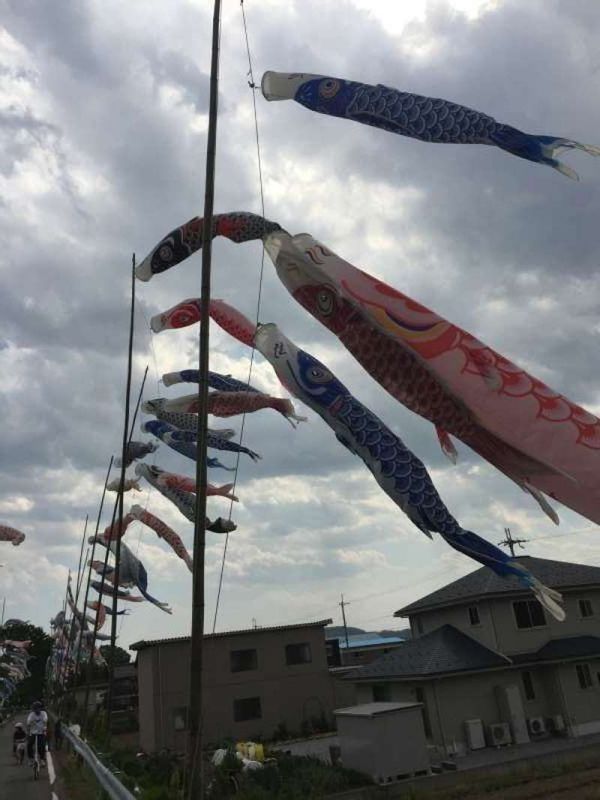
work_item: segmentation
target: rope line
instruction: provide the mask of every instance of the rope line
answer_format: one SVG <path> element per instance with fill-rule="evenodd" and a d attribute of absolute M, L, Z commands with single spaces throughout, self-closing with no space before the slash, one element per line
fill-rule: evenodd
<path fill-rule="evenodd" d="M 261 217 L 265 219 L 265 205 L 261 151 L 255 88 L 252 56 L 249 41 L 247 23 L 244 7 L 244 0 L 240 0 L 244 37 L 248 62 L 248 84 L 252 94 L 255 138 L 257 155 L 257 164 L 260 195 Z M 216 628 L 229 540 L 229 533 L 226 532 L 216 600 L 212 631 L 214 633 Z M 264 246 L 261 251 L 261 256 L 255 322 L 258 326 L 261 305 L 265 258 Z M 253 345 L 251 352 L 247 383 L 250 384 L 253 370 L 256 349 Z M 237 452 L 232 493 L 235 494 L 241 453 Z M 242 415 L 239 442 L 240 446 L 243 440 L 246 417 L 246 412 Z M 233 499 L 230 503 L 228 519 L 231 520 L 233 509 Z"/>

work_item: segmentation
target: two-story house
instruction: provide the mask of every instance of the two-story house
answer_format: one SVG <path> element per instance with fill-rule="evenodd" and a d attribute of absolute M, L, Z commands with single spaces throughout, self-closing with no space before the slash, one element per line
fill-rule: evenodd
<path fill-rule="evenodd" d="M 450 754 L 489 744 L 525 743 L 534 738 L 555 734 L 576 736 L 600 732 L 600 568 L 523 556 L 519 560 L 544 583 L 563 594 L 567 620 L 559 623 L 514 579 L 502 579 L 486 568 L 479 569 L 397 611 L 394 616 L 408 617 L 413 638 L 397 649 L 347 676 L 357 685 L 357 702 L 417 700 L 423 704 L 424 729 L 430 742 Z"/>
<path fill-rule="evenodd" d="M 331 620 L 317 622 L 225 632 L 205 635 L 203 653 L 203 729 L 206 742 L 216 744 L 227 738 L 238 740 L 260 737 L 267 739 L 284 732 L 300 732 L 311 728 L 315 722 L 330 721 L 336 700 L 327 662 L 324 628 Z M 140 746 L 149 753 L 164 748 L 184 752 L 187 740 L 190 669 L 190 637 L 137 642 L 130 647 L 137 653 Z"/>

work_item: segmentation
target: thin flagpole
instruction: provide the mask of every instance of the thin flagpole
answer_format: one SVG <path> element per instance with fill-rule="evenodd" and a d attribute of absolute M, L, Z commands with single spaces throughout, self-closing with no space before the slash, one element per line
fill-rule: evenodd
<path fill-rule="evenodd" d="M 93 660 L 99 617 L 99 610 L 96 613 L 90 650 L 87 667 L 87 675 L 83 717 L 82 730 L 86 731 L 89 698 L 92 676 Z M 148 373 L 148 366 L 146 366 L 142 381 L 140 387 L 128 439 L 128 444 L 131 443 L 147 377 Z M 110 547 L 105 545 L 106 549 L 103 569 L 103 573 L 101 577 L 101 587 L 102 591 L 99 592 L 98 601 L 99 607 L 102 603 L 104 594 L 105 582 L 105 574 L 108 563 L 110 552 Z M 118 504 L 118 496 L 115 501 L 110 527 L 111 532 L 114 527 Z"/>
<path fill-rule="evenodd" d="M 135 313 L 135 271 L 136 261 L 135 254 L 133 254 L 131 272 L 131 302 L 126 389 L 125 396 L 125 413 L 122 442 L 122 456 L 120 482 L 118 496 L 118 523 L 114 554 L 115 561 L 112 608 L 109 674 L 107 705 L 107 733 L 109 740 L 111 733 L 111 720 L 113 711 L 115 652 L 117 632 L 117 621 L 121 541 L 123 520 L 124 488 L 126 469 L 126 460 L 129 431 L 130 404 L 133 352 L 134 323 Z"/>
<path fill-rule="evenodd" d="M 109 477 L 113 462 L 113 456 L 111 456 L 108 467 L 99 506 L 94 536 L 88 569 L 87 579 L 83 603 L 83 614 L 85 615 L 89 595 L 92 567 L 92 563 L 94 559 L 96 543 L 96 537 L 97 537 L 103 509 Z M 77 683 L 80 660 L 81 655 L 82 637 L 80 637 L 76 653 L 74 668 L 74 687 L 76 687 Z"/>
<path fill-rule="evenodd" d="M 88 515 L 86 514 L 82 538 L 77 572 L 75 602 L 75 609 L 72 613 L 71 623 L 66 654 L 62 664 L 62 668 L 58 676 L 59 683 L 63 688 L 68 682 L 68 677 L 69 663 L 72 652 L 75 635 L 75 626 L 73 622 L 76 618 L 76 613 L 79 594 L 79 589 L 81 581 L 81 569 L 83 553 L 85 544 L 88 521 Z"/>
<path fill-rule="evenodd" d="M 188 799 L 193 800 L 204 795 L 203 745 L 203 715 L 202 710 L 203 650 L 205 604 L 205 547 L 206 541 L 205 520 L 206 514 L 207 454 L 208 373 L 209 361 L 209 309 L 211 281 L 212 241 L 218 102 L 219 46 L 221 1 L 215 0 L 213 12 L 211 66 L 204 209 L 203 224 L 201 295 L 201 311 L 199 343 L 198 430 L 196 468 L 196 506 L 193 557 L 193 590 L 190 669 L 189 734 L 189 757 L 190 769 L 188 785 Z"/>

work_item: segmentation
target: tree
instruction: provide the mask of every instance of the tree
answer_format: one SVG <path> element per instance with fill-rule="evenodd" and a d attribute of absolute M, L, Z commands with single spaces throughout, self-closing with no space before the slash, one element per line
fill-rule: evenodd
<path fill-rule="evenodd" d="M 31 676 L 18 683 L 16 690 L 9 700 L 9 705 L 14 706 L 30 705 L 32 701 L 42 699 L 44 695 L 44 683 L 46 662 L 51 653 L 53 643 L 53 639 L 41 628 L 28 623 L 17 623 L 0 627 L 0 641 L 7 639 L 21 641 L 31 640 L 32 644 L 27 652 L 31 658 L 28 662 L 28 666 Z"/>
<path fill-rule="evenodd" d="M 114 662 L 115 666 L 119 666 L 129 664 L 131 658 L 129 652 L 118 646 L 115 646 L 115 658 Z M 111 662 L 111 649 L 110 645 L 104 645 L 99 648 L 100 652 L 110 667 Z"/>

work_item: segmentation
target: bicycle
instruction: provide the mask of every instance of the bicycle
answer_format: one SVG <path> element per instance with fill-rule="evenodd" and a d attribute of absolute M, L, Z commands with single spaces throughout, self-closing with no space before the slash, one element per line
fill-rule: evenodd
<path fill-rule="evenodd" d="M 33 770 L 33 774 L 34 780 L 38 780 L 39 776 L 40 768 L 42 759 L 40 759 L 39 755 L 38 746 L 38 742 L 40 734 L 34 734 L 34 747 Z"/>

